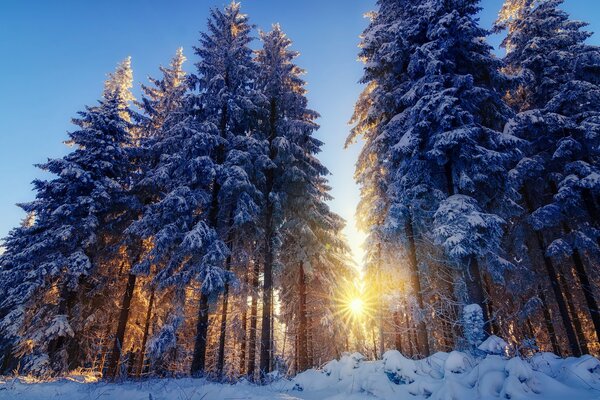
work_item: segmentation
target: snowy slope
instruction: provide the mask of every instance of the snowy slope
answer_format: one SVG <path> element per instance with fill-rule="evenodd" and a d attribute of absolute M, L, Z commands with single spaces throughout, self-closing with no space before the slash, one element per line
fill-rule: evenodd
<path fill-rule="evenodd" d="M 508 359 L 497 354 L 502 350 L 501 342 L 487 341 L 482 348 L 488 353 L 477 358 L 457 351 L 449 353 L 437 353 L 423 360 L 416 361 L 405 358 L 396 351 L 389 351 L 384 356 L 384 360 L 372 362 L 365 361 L 359 353 L 344 356 L 341 360 L 327 363 L 322 370 L 310 370 L 299 375 L 292 380 L 280 380 L 263 387 L 254 386 L 245 381 L 232 385 L 210 383 L 204 380 L 184 379 L 169 379 L 111 384 L 102 382 L 86 383 L 84 377 L 75 376 L 51 382 L 34 383 L 26 379 L 0 378 L 0 399 L 30 400 L 49 399 L 79 400 L 90 399 L 163 400 L 201 399 L 206 400 L 226 400 L 301 399 L 308 400 L 427 399 L 434 400 L 505 399 L 528 400 L 532 399 L 549 400 L 600 400 L 600 361 L 590 356 L 562 359 L 550 353 L 540 353 L 529 359 L 512 358 Z"/>

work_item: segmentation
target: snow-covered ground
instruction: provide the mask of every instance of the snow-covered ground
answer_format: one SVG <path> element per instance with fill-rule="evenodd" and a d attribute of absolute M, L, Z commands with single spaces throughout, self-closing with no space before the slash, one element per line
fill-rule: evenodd
<path fill-rule="evenodd" d="M 245 381 L 232 385 L 210 383 L 204 380 L 184 379 L 151 380 L 113 384 L 102 382 L 87 382 L 85 376 L 75 376 L 50 382 L 36 383 L 24 378 L 0 378 L 0 399 L 30 400 L 53 399 L 76 400 L 99 399 L 148 400 L 264 400 L 271 399 L 292 400 L 296 399 L 315 400 L 360 400 L 375 399 L 392 400 L 415 399 L 445 400 L 496 399 L 531 400 L 600 400 L 600 361 L 590 356 L 562 359 L 550 353 L 540 353 L 528 359 L 502 357 L 499 353 L 504 350 L 500 339 L 492 337 L 481 348 L 489 353 L 476 358 L 461 352 L 437 353 L 423 360 L 416 361 L 405 358 L 395 350 L 387 352 L 382 361 L 365 361 L 359 353 L 344 356 L 341 360 L 329 362 L 322 370 L 309 370 L 291 380 L 281 379 L 267 386 L 254 386 Z"/>

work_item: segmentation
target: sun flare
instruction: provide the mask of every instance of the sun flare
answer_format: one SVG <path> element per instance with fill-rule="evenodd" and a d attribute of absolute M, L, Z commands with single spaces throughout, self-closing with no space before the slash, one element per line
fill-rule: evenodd
<path fill-rule="evenodd" d="M 356 317 L 360 317 L 363 316 L 365 310 L 365 306 L 364 301 L 360 298 L 356 298 L 352 299 L 348 305 L 349 310 L 352 314 L 352 315 Z"/>

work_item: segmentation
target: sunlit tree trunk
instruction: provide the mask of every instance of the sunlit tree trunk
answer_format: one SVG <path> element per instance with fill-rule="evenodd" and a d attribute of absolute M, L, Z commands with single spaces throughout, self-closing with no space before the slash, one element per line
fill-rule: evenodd
<path fill-rule="evenodd" d="M 414 231 L 412 220 L 406 223 L 405 232 L 408 242 L 408 262 L 410 270 L 410 280 L 412 292 L 416 298 L 420 313 L 422 313 L 424 309 L 424 304 L 420 276 L 420 272 L 418 266 L 417 254 Z M 425 322 L 422 317 L 417 324 L 416 329 L 418 352 L 425 357 L 430 355 L 429 340 L 427 329 Z"/>
<path fill-rule="evenodd" d="M 305 275 L 302 262 L 299 263 L 298 278 L 298 292 L 299 296 L 298 305 L 298 371 L 300 372 L 308 369 L 308 365 L 307 330 L 306 299 L 306 286 Z"/>
<path fill-rule="evenodd" d="M 247 373 L 248 378 L 252 383 L 254 379 L 256 365 L 257 329 L 257 325 L 259 280 L 259 276 L 260 268 L 259 264 L 255 260 L 252 278 L 252 293 L 250 323 L 250 335 L 248 345 L 248 359 L 249 357 Z"/>
<path fill-rule="evenodd" d="M 581 321 L 579 316 L 577 307 L 575 305 L 573 297 L 567 282 L 563 274 L 559 273 L 558 275 L 558 279 L 564 293 L 568 308 L 575 330 L 577 339 L 579 346 L 579 351 L 583 354 L 589 354 L 589 350 L 587 346 L 587 342 Z"/>
<path fill-rule="evenodd" d="M 149 331 L 152 317 L 153 309 L 155 294 L 155 289 L 156 288 L 152 287 L 150 295 L 148 307 L 145 320 L 143 337 L 142 340 L 140 354 L 137 367 L 136 374 L 137 377 L 140 377 L 143 371 L 143 367 L 145 359 L 145 354 L 147 341 L 149 336 Z"/>
<path fill-rule="evenodd" d="M 107 370 L 107 378 L 114 379 L 118 376 L 119 366 L 121 356 L 122 348 L 130 312 L 131 302 L 133 298 L 137 277 L 138 276 L 130 273 L 128 279 L 119 313 L 118 323 Z"/>

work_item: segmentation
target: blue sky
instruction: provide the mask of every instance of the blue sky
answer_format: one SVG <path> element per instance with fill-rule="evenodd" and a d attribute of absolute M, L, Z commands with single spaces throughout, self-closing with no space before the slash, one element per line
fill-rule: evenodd
<path fill-rule="evenodd" d="M 62 143 L 71 127 L 70 120 L 85 104 L 93 104 L 99 97 L 106 74 L 123 58 L 132 55 L 136 86 L 146 81 L 147 75 L 158 76 L 158 65 L 168 63 L 177 48 L 182 46 L 189 59 L 187 69 L 195 60 L 191 47 L 196 44 L 199 31 L 204 29 L 209 8 L 224 6 L 225 0 L 119 0 L 85 1 L 78 0 L 46 1 L 1 0 L 0 5 L 0 180 L 3 188 L 0 192 L 0 237 L 4 237 L 24 216 L 14 203 L 29 201 L 34 197 L 30 182 L 37 177 L 44 176 L 33 164 L 64 155 L 68 150 Z M 363 14 L 373 8 L 374 0 L 242 0 L 243 10 L 260 29 L 269 29 L 272 23 L 279 22 L 302 55 L 297 61 L 307 72 L 310 106 L 322 114 L 318 136 L 325 144 L 321 158 L 332 173 L 331 182 L 335 199 L 332 208 L 350 222 L 347 233 L 356 251 L 361 238 L 353 226 L 353 217 L 359 192 L 353 180 L 354 165 L 359 149 L 356 145 L 347 151 L 343 148 L 354 103 L 361 89 L 357 82 L 361 75 L 361 66 L 357 59 L 358 36 L 366 24 Z M 600 32 L 600 0 L 567 0 L 565 7 L 575 17 L 592 23 L 590 30 Z M 501 5 L 502 0 L 483 0 L 482 24 L 489 28 Z M 600 35 L 595 35 L 590 41 L 600 45 Z"/>

